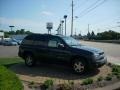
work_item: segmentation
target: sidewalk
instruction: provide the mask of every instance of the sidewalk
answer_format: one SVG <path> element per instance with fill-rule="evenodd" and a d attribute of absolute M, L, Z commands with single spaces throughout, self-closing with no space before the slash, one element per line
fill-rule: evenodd
<path fill-rule="evenodd" d="M 119 65 L 120 65 L 120 59 L 118 58 L 113 57 L 111 56 L 107 56 L 107 61 L 114 64 Z"/>
<path fill-rule="evenodd" d="M 120 86 L 120 82 L 118 82 L 111 85 L 107 86 L 106 86 L 102 88 L 97 88 L 93 90 L 119 90 L 120 90 Z M 118 89 L 118 88 L 119 88 L 119 89 Z"/>

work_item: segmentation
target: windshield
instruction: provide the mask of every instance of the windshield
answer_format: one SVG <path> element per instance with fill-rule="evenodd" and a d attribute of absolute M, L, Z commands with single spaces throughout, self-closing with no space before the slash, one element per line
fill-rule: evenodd
<path fill-rule="evenodd" d="M 78 41 L 71 37 L 63 37 L 64 41 L 70 46 L 76 46 L 81 44 L 78 42 Z"/>

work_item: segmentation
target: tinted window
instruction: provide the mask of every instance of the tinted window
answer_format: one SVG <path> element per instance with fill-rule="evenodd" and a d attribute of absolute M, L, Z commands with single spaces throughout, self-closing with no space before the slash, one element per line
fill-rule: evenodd
<path fill-rule="evenodd" d="M 59 38 L 55 37 L 53 38 L 51 38 L 48 42 L 48 47 L 58 47 L 58 44 L 63 44 L 61 40 Z"/>
<path fill-rule="evenodd" d="M 25 39 L 28 40 L 32 40 L 34 36 L 35 35 L 28 35 L 30 36 L 26 36 Z"/>
<path fill-rule="evenodd" d="M 47 36 L 41 35 L 37 35 L 33 38 L 35 38 L 34 41 L 35 46 L 36 45 L 43 46 L 47 46 Z"/>
<path fill-rule="evenodd" d="M 48 47 L 57 47 L 57 41 L 55 40 L 49 40 L 48 45 Z"/>
<path fill-rule="evenodd" d="M 23 39 L 22 44 L 30 45 L 34 45 L 33 44 L 34 35 L 28 35 L 30 36 L 26 36 L 24 40 Z"/>

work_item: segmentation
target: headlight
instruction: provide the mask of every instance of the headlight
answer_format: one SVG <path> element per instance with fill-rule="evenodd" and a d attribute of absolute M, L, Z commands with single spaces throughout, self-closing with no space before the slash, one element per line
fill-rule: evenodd
<path fill-rule="evenodd" d="M 94 53 L 94 57 L 97 58 L 99 57 L 99 54 L 98 53 Z"/>

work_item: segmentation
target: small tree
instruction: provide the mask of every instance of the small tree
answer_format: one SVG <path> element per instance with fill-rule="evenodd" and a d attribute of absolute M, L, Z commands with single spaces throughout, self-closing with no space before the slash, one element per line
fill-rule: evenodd
<path fill-rule="evenodd" d="M 93 30 L 91 33 L 91 39 L 95 39 L 95 34 Z"/>
<path fill-rule="evenodd" d="M 87 37 L 90 41 L 90 39 L 91 35 L 89 31 L 88 30 Z"/>

